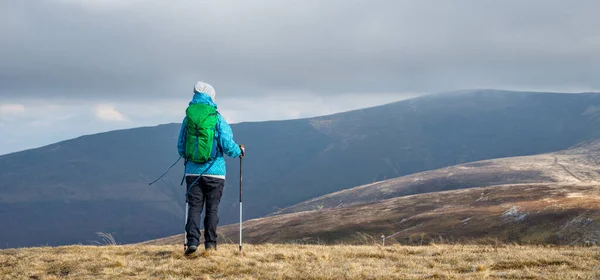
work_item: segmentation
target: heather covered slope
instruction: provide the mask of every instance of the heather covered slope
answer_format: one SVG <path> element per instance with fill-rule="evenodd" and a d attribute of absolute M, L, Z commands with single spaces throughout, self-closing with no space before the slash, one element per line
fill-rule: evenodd
<path fill-rule="evenodd" d="M 470 243 L 482 243 L 487 244 L 491 242 L 529 244 L 550 244 L 571 245 L 600 244 L 600 188 L 598 184 L 567 183 L 519 184 L 430 193 L 394 198 L 372 203 L 339 208 L 317 210 L 280 215 L 251 220 L 244 223 L 245 241 L 251 243 L 303 243 L 316 244 L 359 243 L 385 235 L 390 242 L 412 245 L 427 244 L 431 242 Z M 230 225 L 220 228 L 223 242 L 238 241 L 238 225 Z M 178 235 L 153 241 L 146 244 L 181 244 L 184 236 Z"/>

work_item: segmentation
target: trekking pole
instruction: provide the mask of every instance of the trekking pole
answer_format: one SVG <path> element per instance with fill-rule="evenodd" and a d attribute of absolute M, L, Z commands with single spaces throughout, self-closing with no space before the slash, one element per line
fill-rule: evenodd
<path fill-rule="evenodd" d="M 185 229 L 187 227 L 187 223 L 189 211 L 189 203 L 186 197 L 186 203 L 185 208 L 186 206 L 185 215 L 185 220 L 184 235 L 184 251 L 188 250 L 187 249 L 187 229 Z"/>
<path fill-rule="evenodd" d="M 242 222 L 243 224 L 242 215 L 242 189 L 242 184 L 243 180 L 242 171 L 242 165 L 243 157 L 240 157 L 240 172 L 239 191 L 239 202 L 240 214 L 239 233 L 239 251 L 242 252 Z M 241 147 L 242 147 L 243 150 L 243 144 Z"/>

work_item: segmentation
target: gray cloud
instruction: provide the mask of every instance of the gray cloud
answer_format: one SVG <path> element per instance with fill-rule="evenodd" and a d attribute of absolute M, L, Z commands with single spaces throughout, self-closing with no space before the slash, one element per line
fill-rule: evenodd
<path fill-rule="evenodd" d="M 230 96 L 242 96 L 307 91 L 322 95 L 355 92 L 427 92 L 461 88 L 481 87 L 574 90 L 594 90 L 600 88 L 596 73 L 600 71 L 600 19 L 597 12 L 600 7 L 598 1 L 444 1 L 274 1 L 86 1 L 64 0 L 60 1 L 0 1 L 0 62 L 0 97 L 31 97 L 50 96 L 109 99 L 119 97 L 188 96 L 192 84 L 199 78 L 208 81 Z"/>
<path fill-rule="evenodd" d="M 121 0 L 58 0 L 0 1 L 0 136 L 0 154 L 38 146 L 86 134 L 116 129 L 180 121 L 195 81 L 201 79 L 215 85 L 220 111 L 232 122 L 307 117 L 380 104 L 430 92 L 468 88 L 491 88 L 558 91 L 600 91 L 600 50 L 600 1 L 577 1 L 537 0 L 526 1 L 466 0 L 447 1 L 421 0 L 408 1 L 394 0 L 252 0 L 199 1 Z"/>

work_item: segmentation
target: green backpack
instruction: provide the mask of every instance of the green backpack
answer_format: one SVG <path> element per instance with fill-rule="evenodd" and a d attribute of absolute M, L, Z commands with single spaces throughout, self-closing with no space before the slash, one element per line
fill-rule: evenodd
<path fill-rule="evenodd" d="M 204 163 L 208 161 L 216 155 L 217 144 L 215 139 L 216 127 L 218 120 L 218 112 L 213 106 L 202 104 L 192 104 L 186 109 L 185 138 L 185 160 L 200 163 Z"/>

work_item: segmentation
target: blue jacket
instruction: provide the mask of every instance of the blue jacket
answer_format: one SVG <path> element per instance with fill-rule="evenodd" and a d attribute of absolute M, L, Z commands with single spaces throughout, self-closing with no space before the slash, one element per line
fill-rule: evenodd
<path fill-rule="evenodd" d="M 185 170 L 186 175 L 211 175 L 225 178 L 226 173 L 226 165 L 224 157 L 224 154 L 233 158 L 241 156 L 241 150 L 238 144 L 233 139 L 233 133 L 230 126 L 220 114 L 219 115 L 216 130 L 216 136 L 220 149 L 218 149 L 216 158 L 212 160 L 202 164 L 191 162 L 191 161 L 187 163 Z M 190 105 L 199 103 L 209 105 L 217 108 L 217 106 L 208 95 L 201 93 L 195 93 Z M 182 126 L 179 135 L 177 147 L 179 155 L 183 157 L 185 154 L 185 125 L 186 119 L 184 118 Z"/>

